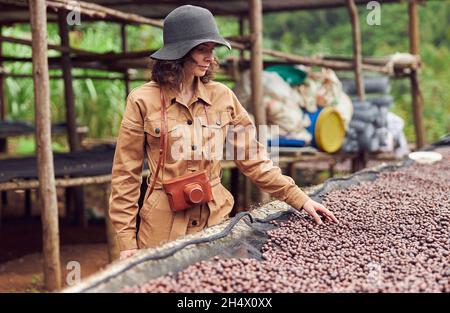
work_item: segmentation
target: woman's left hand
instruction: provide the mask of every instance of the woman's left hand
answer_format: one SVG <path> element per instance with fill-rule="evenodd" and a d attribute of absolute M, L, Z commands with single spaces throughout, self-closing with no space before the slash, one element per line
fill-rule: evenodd
<path fill-rule="evenodd" d="M 331 222 L 335 222 L 338 223 L 338 221 L 332 212 L 326 208 L 321 204 L 311 199 L 309 199 L 303 206 L 303 208 L 309 215 L 313 217 L 317 224 L 323 224 L 323 223 L 319 215 L 320 214 L 325 217 L 325 218 Z"/>

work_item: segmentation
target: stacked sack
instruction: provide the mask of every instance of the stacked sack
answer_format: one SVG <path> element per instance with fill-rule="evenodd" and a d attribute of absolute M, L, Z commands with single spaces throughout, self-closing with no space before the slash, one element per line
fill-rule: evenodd
<path fill-rule="evenodd" d="M 363 101 L 353 98 L 353 115 L 346 133 L 346 137 L 341 151 L 347 152 L 366 151 L 374 152 L 383 150 L 388 144 L 387 140 L 388 136 L 388 113 L 390 108 L 393 104 L 393 98 L 388 94 L 391 88 L 388 77 L 380 76 L 382 77 L 364 77 L 364 87 L 368 100 Z M 357 96 L 357 88 L 354 80 L 342 80 L 343 89 L 347 93 L 354 96 Z"/>
<path fill-rule="evenodd" d="M 393 103 L 392 97 L 388 95 L 382 95 L 384 96 L 367 101 L 360 101 L 354 100 L 353 103 L 354 112 L 348 128 L 346 132 L 346 137 L 343 145 L 342 150 L 346 152 L 367 151 L 373 152 L 382 150 L 382 148 L 388 145 L 387 139 L 388 137 L 388 112 Z"/>

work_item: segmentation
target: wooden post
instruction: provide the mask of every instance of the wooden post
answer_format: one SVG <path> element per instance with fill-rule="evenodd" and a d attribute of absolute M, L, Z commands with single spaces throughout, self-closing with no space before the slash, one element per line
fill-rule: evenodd
<path fill-rule="evenodd" d="M 68 139 L 71 152 L 79 151 L 80 146 L 76 130 L 76 116 L 74 100 L 74 95 L 72 77 L 72 67 L 69 52 L 62 52 L 61 56 L 61 60 L 63 73 L 65 97 L 66 117 Z M 66 19 L 67 15 L 67 11 L 60 11 L 58 14 L 59 32 L 61 40 L 61 46 L 70 48 L 68 23 Z"/>
<path fill-rule="evenodd" d="M 363 101 L 365 100 L 365 91 L 363 78 L 362 73 L 362 61 L 361 40 L 359 20 L 358 12 L 354 0 L 346 0 L 349 13 L 351 20 L 352 27 L 353 47 L 354 63 L 355 81 L 358 94 L 360 100 Z"/>
<path fill-rule="evenodd" d="M 0 72 L 0 119 L 1 121 L 5 120 L 6 116 L 6 104 L 7 106 L 6 100 L 5 87 L 4 89 L 5 84 L 6 76 Z M 8 149 L 7 142 L 7 138 L 0 138 L 0 153 L 7 153 Z M 1 228 L 1 216 L 2 212 L 1 208 L 3 205 L 3 199 L 7 199 L 7 193 L 2 191 L 0 194 L 0 230 Z M 2 67 L 3 63 L 1 59 L 2 57 L 2 44 L 3 42 L 0 38 L 0 68 Z M 2 34 L 3 25 L 0 25 L 0 36 L 1 38 Z"/>
<path fill-rule="evenodd" d="M 252 107 L 255 119 L 255 124 L 257 128 L 258 138 L 261 143 L 265 146 L 267 146 L 267 132 L 263 131 L 259 132 L 258 125 L 267 125 L 266 118 L 266 113 L 262 101 L 263 96 L 262 81 L 263 62 L 262 47 L 262 4 L 261 0 L 249 0 L 250 16 L 251 44 L 251 97 Z M 264 202 L 269 199 L 268 194 L 258 190 L 257 198 L 258 202 Z"/>
<path fill-rule="evenodd" d="M 36 132 L 37 150 L 37 157 L 39 186 L 42 224 L 43 242 L 44 276 L 45 285 L 46 289 L 53 290 L 61 288 L 61 274 L 60 261 L 59 238 L 58 213 L 55 183 L 53 156 L 51 145 L 51 123 L 49 79 L 48 72 L 47 35 L 47 22 L 46 5 L 44 1 L 29 1 L 29 5 L 32 37 L 32 52 L 34 84 Z"/>
<path fill-rule="evenodd" d="M 423 110 L 423 99 L 421 93 L 419 84 L 418 73 L 416 69 L 412 69 L 410 76 L 412 100 L 413 117 L 415 130 L 416 142 L 416 148 L 418 149 L 424 146 L 425 142 L 425 132 L 423 124 L 422 114 Z M 408 2 L 409 24 L 409 33 L 410 49 L 410 53 L 416 55 L 420 55 L 419 46 L 420 42 L 419 29 L 419 21 L 417 11 L 417 3 L 415 0 L 411 0 Z"/>
<path fill-rule="evenodd" d="M 360 27 L 359 20 L 358 11 L 356 6 L 354 0 L 346 0 L 348 10 L 351 21 L 352 28 L 353 48 L 354 66 L 355 82 L 359 99 L 361 101 L 365 101 L 365 91 L 364 82 L 362 74 L 362 63 L 361 40 Z M 352 171 L 357 171 L 361 169 L 366 167 L 367 163 L 367 151 L 359 151 L 355 159 L 352 159 Z"/>
<path fill-rule="evenodd" d="M 252 185 L 250 180 L 247 176 L 243 175 L 243 189 L 242 187 L 243 199 L 242 204 L 243 208 L 247 209 L 249 206 L 251 202 L 251 185 Z M 239 35 L 244 37 L 245 33 L 245 24 L 246 20 L 245 16 L 240 16 L 239 19 Z M 242 62 L 245 58 L 245 54 L 246 50 L 241 48 L 240 53 L 240 59 Z M 236 67 L 239 69 L 239 66 Z"/>
<path fill-rule="evenodd" d="M 69 30 L 67 20 L 67 11 L 61 10 L 58 14 L 59 33 L 61 40 L 61 46 L 67 48 L 67 50 L 61 53 L 61 64 L 63 73 L 65 106 L 66 110 L 66 119 L 68 140 L 71 153 L 72 152 L 80 151 L 80 145 L 79 138 L 77 133 L 76 116 L 74 94 L 73 86 L 72 67 L 69 49 L 70 49 Z M 87 227 L 87 220 L 85 214 L 83 187 L 78 186 L 66 189 L 66 206 L 68 211 L 75 213 L 75 219 L 78 225 L 83 227 Z"/>
<path fill-rule="evenodd" d="M 120 251 L 117 240 L 116 233 L 111 223 L 109 215 L 109 199 L 111 188 L 111 184 L 104 184 L 103 187 L 103 205 L 105 212 L 105 220 L 106 232 L 108 251 L 109 262 L 113 262 L 114 260 L 118 259 L 120 255 Z"/>
<path fill-rule="evenodd" d="M 240 205 L 240 194 L 241 190 L 239 184 L 239 169 L 236 167 L 230 169 L 230 189 L 235 201 L 234 206 L 232 209 L 231 214 L 233 216 L 238 213 L 239 213 Z"/>
<path fill-rule="evenodd" d="M 3 121 L 6 117 L 6 97 L 4 85 L 5 83 L 5 76 L 0 71 L 0 120 Z M 0 141 L 0 153 L 4 153 L 7 152 L 7 139 L 5 138 L 1 138 Z M 1 59 L 2 57 L 2 42 L 3 42 L 0 38 L 0 68 L 2 67 L 3 63 Z M 2 34 L 3 25 L 0 25 L 0 36 L 1 38 Z"/>
<path fill-rule="evenodd" d="M 122 42 L 121 40 L 122 48 L 122 52 L 126 53 L 127 51 L 128 53 L 127 35 L 126 28 L 126 24 L 122 23 L 121 26 L 121 36 Z M 127 98 L 129 93 L 130 93 L 130 78 L 128 69 L 125 69 L 124 72 L 125 95 L 125 99 Z"/>
<path fill-rule="evenodd" d="M 243 207 L 247 210 L 249 207 L 251 202 L 252 192 L 251 194 L 252 188 L 252 184 L 250 180 L 247 176 L 244 176 L 244 181 L 243 192 L 244 196 L 243 203 Z"/>

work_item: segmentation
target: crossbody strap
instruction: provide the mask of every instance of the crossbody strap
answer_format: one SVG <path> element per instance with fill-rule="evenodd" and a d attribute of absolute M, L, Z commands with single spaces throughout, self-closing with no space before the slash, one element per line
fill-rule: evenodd
<path fill-rule="evenodd" d="M 149 196 L 153 192 L 159 172 L 162 166 L 163 170 L 162 175 L 164 177 L 164 166 L 166 157 L 167 143 L 167 115 L 164 96 L 162 87 L 160 92 L 161 104 L 161 131 L 160 142 L 159 157 L 156 169 L 154 174 L 153 181 L 150 187 Z"/>
<path fill-rule="evenodd" d="M 167 150 L 168 138 L 168 130 L 167 113 L 164 95 L 162 87 L 160 92 L 161 104 L 161 133 L 160 142 L 159 157 L 156 169 L 154 175 L 152 183 L 150 187 L 149 196 L 153 192 L 159 172 L 162 167 L 162 183 L 165 181 L 163 180 L 164 174 L 164 170 Z M 205 104 L 204 109 L 206 117 L 207 126 L 211 125 L 208 117 L 208 113 Z M 210 169 L 209 178 L 212 179 L 211 174 L 213 161 L 212 163 L 211 156 L 208 154 L 210 163 Z M 210 144 L 209 139 L 210 134 L 209 133 L 207 138 L 208 144 Z"/>

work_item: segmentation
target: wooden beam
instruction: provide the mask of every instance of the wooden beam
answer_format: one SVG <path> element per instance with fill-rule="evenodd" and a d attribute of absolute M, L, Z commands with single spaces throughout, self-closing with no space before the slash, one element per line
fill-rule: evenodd
<path fill-rule="evenodd" d="M 111 176 L 109 173 L 108 175 L 94 176 L 85 177 L 67 178 L 59 178 L 55 180 L 55 184 L 56 188 L 64 188 L 76 186 L 95 184 L 103 184 L 111 182 Z M 20 180 L 22 181 L 8 182 L 0 183 L 0 191 L 15 190 L 37 189 L 40 185 L 38 180 Z"/>
<path fill-rule="evenodd" d="M 358 96 L 361 101 L 365 101 L 365 93 L 364 82 L 362 74 L 362 61 L 361 38 L 358 11 L 356 6 L 354 0 L 346 0 L 347 6 L 349 13 L 351 21 L 352 27 L 353 47 L 354 67 L 356 88 L 357 90 Z"/>
<path fill-rule="evenodd" d="M 272 50 L 268 49 L 263 49 L 263 54 L 268 55 L 297 64 L 301 64 L 311 66 L 325 67 L 337 70 L 342 70 L 347 71 L 354 70 L 354 62 L 346 61 L 325 60 L 321 57 L 305 57 L 287 53 Z M 362 64 L 360 68 L 389 75 L 391 72 L 387 66 L 380 66 L 369 64 Z"/>
<path fill-rule="evenodd" d="M 74 67 L 87 68 L 96 68 L 96 65 L 91 63 L 95 61 L 115 61 L 127 58 L 133 59 L 136 58 L 144 58 L 151 54 L 152 51 L 144 51 L 121 53 L 105 53 L 101 54 L 78 49 L 56 46 L 58 45 L 48 45 L 49 49 L 64 52 L 68 52 L 78 55 L 72 58 L 72 63 Z M 337 70 L 354 70 L 354 62 L 346 61 L 324 60 L 323 58 L 315 57 L 307 57 L 266 49 L 262 49 L 263 54 L 271 56 L 294 63 L 315 66 L 325 67 Z M 362 69 L 373 71 L 389 75 L 392 74 L 387 66 L 378 66 L 371 64 L 362 64 Z M 7 37 L 2 36 L 0 39 L 3 39 L 8 42 L 27 45 L 31 45 L 30 41 L 23 39 Z M 227 39 L 234 49 L 247 50 L 247 44 Z M 108 66 L 102 65 L 100 69 L 113 70 L 113 66 Z M 19 59 L 16 61 L 26 61 L 23 59 Z M 139 67 L 146 67 L 145 63 Z M 123 72 L 123 70 L 116 69 L 118 71 Z M 9 59 L 13 62 L 13 57 Z M 123 66 L 127 65 L 126 63 L 121 65 Z M 100 62 L 98 66 L 100 68 Z"/>
<path fill-rule="evenodd" d="M 73 48 L 64 47 L 57 45 L 52 44 L 48 44 L 47 49 L 51 50 L 55 50 L 61 52 L 66 52 L 75 53 L 79 55 L 92 56 L 98 55 L 98 53 L 86 51 L 84 50 Z M 7 42 L 12 43 L 29 46 L 32 46 L 32 42 L 30 40 L 5 36 L 0 36 L 0 40 Z"/>
<path fill-rule="evenodd" d="M 418 74 L 417 69 L 412 69 L 410 76 L 412 103 L 414 126 L 415 130 L 416 144 L 417 150 L 424 146 L 425 142 L 425 130 L 423 124 L 423 98 L 420 89 Z M 419 45 L 420 47 L 419 24 L 419 20 L 417 12 L 417 2 L 414 0 L 409 0 L 408 4 L 409 24 L 409 31 L 410 53 L 419 56 L 420 54 Z"/>
<path fill-rule="evenodd" d="M 56 193 L 53 159 L 53 154 L 51 146 L 51 138 L 50 97 L 47 56 L 47 29 L 46 6 L 44 1 L 29 1 L 29 5 L 33 46 L 32 47 L 35 106 L 38 176 L 40 185 L 39 192 L 40 198 L 43 240 L 44 280 L 46 289 L 51 290 L 61 289 L 61 275 L 59 241 L 58 211 Z"/>
<path fill-rule="evenodd" d="M 123 77 L 116 76 L 116 77 L 101 76 L 81 75 L 74 75 L 71 77 L 75 80 L 83 80 L 87 79 L 98 80 L 123 80 Z M 33 78 L 33 75 L 29 74 L 23 74 L 7 73 L 2 75 L 4 75 L 4 77 L 23 78 Z M 148 81 L 148 78 L 142 77 L 136 77 L 132 78 L 129 78 L 129 81 Z M 52 79 L 63 79 L 63 75 L 50 75 L 49 78 Z"/>

